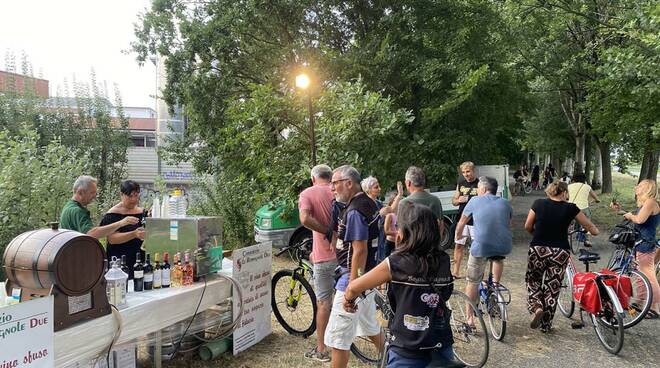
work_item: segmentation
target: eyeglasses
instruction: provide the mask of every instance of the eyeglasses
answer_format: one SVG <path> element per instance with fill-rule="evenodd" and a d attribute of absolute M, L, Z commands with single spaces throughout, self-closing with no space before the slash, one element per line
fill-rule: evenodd
<path fill-rule="evenodd" d="M 339 179 L 335 181 L 333 181 L 331 182 L 331 186 L 336 186 L 337 183 L 344 181 L 351 180 L 347 178 L 342 178 L 344 179 Z"/>

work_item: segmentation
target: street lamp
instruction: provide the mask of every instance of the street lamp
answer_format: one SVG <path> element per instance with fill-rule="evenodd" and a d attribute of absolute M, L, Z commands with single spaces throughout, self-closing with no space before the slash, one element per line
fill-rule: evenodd
<path fill-rule="evenodd" d="M 308 106 L 310 127 L 311 149 L 312 162 L 312 166 L 316 166 L 316 152 L 315 131 L 314 118 L 312 100 L 312 96 L 311 89 L 308 90 L 311 84 L 311 81 L 308 75 L 304 73 L 300 73 L 302 74 L 297 75 L 295 79 L 296 86 L 302 90 L 307 90 Z"/>

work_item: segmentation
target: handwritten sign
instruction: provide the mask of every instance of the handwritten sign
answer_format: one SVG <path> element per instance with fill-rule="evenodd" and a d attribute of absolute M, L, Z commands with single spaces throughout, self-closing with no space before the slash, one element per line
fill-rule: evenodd
<path fill-rule="evenodd" d="M 254 345 L 272 332 L 271 325 L 271 283 L 272 249 L 271 243 L 267 242 L 233 251 L 232 257 L 233 263 L 233 276 L 241 286 L 243 311 L 240 322 L 233 334 L 233 354 L 235 355 Z M 236 316 L 240 310 L 238 303 L 233 303 L 233 312 Z M 235 289 L 233 295 L 238 295 Z"/>
<path fill-rule="evenodd" d="M 39 367 L 50 368 L 54 367 L 53 336 L 53 296 L 31 300 L 7 307 L 0 308 L 0 356 L 0 368 L 30 367 L 35 368 Z"/>

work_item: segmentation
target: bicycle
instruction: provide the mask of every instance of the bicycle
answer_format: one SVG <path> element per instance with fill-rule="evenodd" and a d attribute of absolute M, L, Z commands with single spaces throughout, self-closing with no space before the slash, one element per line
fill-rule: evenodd
<path fill-rule="evenodd" d="M 582 246 L 583 248 L 586 241 L 586 233 L 584 232 L 582 227 L 577 220 L 574 220 L 570 226 L 569 239 L 570 248 L 572 253 L 575 254 Z"/>
<path fill-rule="evenodd" d="M 489 341 L 485 323 L 481 312 L 474 303 L 464 293 L 454 290 L 451 297 L 447 302 L 447 306 L 451 312 L 450 323 L 454 341 L 453 350 L 456 357 L 462 364 L 447 365 L 447 367 L 459 368 L 463 366 L 468 367 L 483 367 L 487 361 L 489 350 Z M 385 338 L 382 353 L 375 354 L 357 350 L 357 352 L 352 345 L 350 350 L 364 362 L 373 364 L 383 368 L 387 366 L 388 353 L 393 337 L 386 323 L 383 328 Z M 385 294 L 378 290 L 371 290 L 375 294 L 374 299 L 385 321 L 389 321 L 395 315 Z M 470 326 L 467 322 L 468 315 L 472 313 L 478 322 L 478 327 Z M 466 303 L 469 303 L 471 311 L 466 310 Z"/>
<path fill-rule="evenodd" d="M 600 293 L 601 307 L 600 311 L 594 314 L 588 313 L 596 334 L 598 338 L 605 350 L 614 355 L 618 354 L 623 347 L 624 333 L 623 317 L 624 313 L 623 309 L 616 293 L 612 287 L 606 284 L 604 280 L 616 277 L 612 275 L 602 274 L 595 278 Z M 570 257 L 569 262 L 566 268 L 566 274 L 562 282 L 559 296 L 557 301 L 559 309 L 565 317 L 570 318 L 573 314 L 576 302 L 580 302 L 573 297 L 574 286 L 573 279 L 577 272 L 572 257 Z M 589 272 L 589 264 L 597 262 L 600 258 L 599 254 L 580 249 L 578 259 L 585 264 L 585 272 Z M 584 327 L 583 313 L 584 309 L 580 306 L 580 321 L 571 325 L 575 329 Z M 575 230 L 570 232 L 572 233 L 579 230 Z"/>
<path fill-rule="evenodd" d="M 277 272 L 272 279 L 272 291 L 271 306 L 276 319 L 288 333 L 306 338 L 313 334 L 316 329 L 316 320 L 317 306 L 315 293 L 308 280 L 313 277 L 313 270 L 312 265 L 305 257 L 306 250 L 311 246 L 312 239 L 306 239 L 300 242 L 282 249 L 275 256 L 279 256 L 286 252 L 292 252 L 299 265 L 294 269 L 284 269 Z M 308 313 L 311 307 L 312 313 Z"/>
<path fill-rule="evenodd" d="M 626 310 L 624 310 L 624 328 L 629 328 L 634 326 L 643 320 L 651 307 L 653 296 L 651 283 L 643 273 L 637 270 L 637 262 L 634 255 L 636 247 L 632 239 L 622 244 L 617 244 L 608 262 L 607 268 L 618 275 L 624 275 L 629 277 L 631 282 L 632 288 L 631 302 Z M 635 231 L 631 225 L 631 231 Z"/>
<path fill-rule="evenodd" d="M 500 342 L 504 337 L 506 332 L 506 326 L 508 318 L 507 306 L 511 300 L 511 294 L 509 290 L 500 283 L 494 283 L 492 273 L 493 263 L 491 259 L 490 264 L 490 269 L 488 279 L 479 283 L 480 306 L 486 311 L 486 315 L 489 323 L 492 336 Z"/>

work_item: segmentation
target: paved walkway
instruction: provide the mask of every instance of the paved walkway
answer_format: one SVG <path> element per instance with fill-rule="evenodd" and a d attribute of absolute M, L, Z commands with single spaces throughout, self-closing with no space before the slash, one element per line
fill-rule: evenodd
<path fill-rule="evenodd" d="M 644 321 L 625 332 L 623 349 L 617 357 L 605 352 L 589 322 L 584 329 L 573 330 L 570 325 L 571 321 L 567 319 L 558 311 L 555 317 L 554 329 L 549 335 L 529 328 L 529 316 L 526 309 L 526 292 L 524 279 L 528 246 L 531 236 L 524 231 L 523 226 L 528 211 L 535 199 L 541 198 L 541 192 L 524 197 L 514 197 L 512 204 L 514 208 L 514 249 L 512 254 L 506 261 L 503 282 L 512 291 L 512 301 L 509 307 L 509 320 L 506 335 L 502 343 L 491 339 L 491 348 L 487 367 L 595 367 L 599 368 L 612 367 L 660 367 L 660 320 Z M 593 251 L 601 254 L 602 260 L 594 269 L 600 269 L 608 260 L 612 248 L 606 240 L 607 234 L 602 234 L 594 239 Z M 583 270 L 583 264 L 577 263 L 578 270 Z"/>

